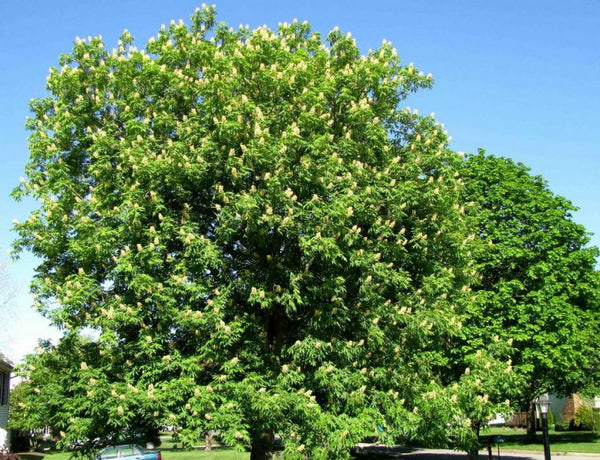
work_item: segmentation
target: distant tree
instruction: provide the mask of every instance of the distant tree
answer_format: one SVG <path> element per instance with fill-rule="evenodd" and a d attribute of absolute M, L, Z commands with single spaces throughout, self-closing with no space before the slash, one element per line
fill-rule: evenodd
<path fill-rule="evenodd" d="M 4 321 L 8 321 L 8 316 L 10 312 L 10 302 L 14 297 L 15 293 L 15 289 L 13 284 L 11 283 L 8 270 L 7 259 L 0 257 L 0 319 Z"/>
<path fill-rule="evenodd" d="M 475 202 L 467 214 L 477 230 L 478 244 L 473 252 L 481 278 L 476 300 L 465 322 L 466 350 L 477 349 L 495 338 L 512 341 L 513 369 L 524 381 L 519 398 L 523 409 L 530 410 L 530 404 L 540 394 L 549 391 L 565 395 L 598 384 L 600 352 L 595 343 L 600 331 L 600 286 L 598 273 L 595 268 L 599 249 L 588 246 L 589 238 L 585 228 L 572 220 L 572 212 L 577 210 L 568 200 L 553 193 L 541 176 L 531 176 L 528 168 L 509 159 L 487 155 L 482 150 L 479 154 L 467 157 L 463 165 L 461 175 L 465 183 L 464 202 Z M 535 427 L 530 422 L 530 433 Z"/>
<path fill-rule="evenodd" d="M 88 326 L 99 333 L 93 354 L 65 367 L 72 402 L 62 404 L 57 421 L 69 442 L 134 428 L 141 419 L 176 426 L 183 444 L 199 443 L 205 431 L 219 431 L 226 444 L 252 447 L 251 459 L 270 458 L 275 433 L 282 436 L 286 458 L 344 458 L 364 436 L 380 431 L 381 440 L 418 439 L 439 444 L 448 441 L 448 417 L 468 428 L 471 421 L 459 406 L 450 351 L 461 328 L 458 314 L 470 300 L 468 282 L 473 277 L 456 173 L 459 157 L 447 149 L 447 137 L 437 121 L 400 108 L 403 98 L 433 81 L 410 65 L 403 67 L 390 43 L 362 57 L 352 37 L 333 30 L 325 42 L 304 23 L 281 24 L 276 33 L 264 27 L 253 31 L 215 26 L 215 9 L 206 7 L 193 14 L 191 26 L 173 22 L 138 51 L 129 32 L 123 34 L 116 50 L 107 52 L 101 38 L 79 40 L 48 77 L 49 97 L 32 101 L 30 159 L 26 178 L 13 195 L 37 197 L 42 207 L 15 228 L 20 236 L 14 248 L 31 250 L 41 260 L 33 286 L 37 307 L 67 332 L 66 341 Z"/>
<path fill-rule="evenodd" d="M 14 304 L 12 303 L 15 297 L 16 291 L 15 285 L 11 280 L 9 275 L 7 259 L 0 256 L 0 324 L 10 324 L 14 317 Z M 7 361 L 8 359 L 2 352 L 2 350 L 7 351 L 10 345 L 10 338 L 6 327 L 2 334 L 0 337 L 0 359 Z"/>

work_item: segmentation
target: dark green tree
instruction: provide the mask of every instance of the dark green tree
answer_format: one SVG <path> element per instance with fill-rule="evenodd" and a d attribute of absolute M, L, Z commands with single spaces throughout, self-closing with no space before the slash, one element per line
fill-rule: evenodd
<path fill-rule="evenodd" d="M 507 158 L 496 157 L 481 152 L 466 158 L 463 164 L 461 175 L 465 183 L 463 200 L 472 204 L 467 214 L 476 229 L 476 242 L 474 256 L 481 279 L 475 301 L 465 323 L 466 349 L 476 349 L 497 338 L 512 341 L 513 370 L 525 380 L 520 395 L 521 410 L 530 410 L 530 403 L 543 392 L 568 394 L 597 385 L 600 353 L 595 340 L 600 332 L 600 282 L 595 266 L 599 249 L 588 246 L 589 237 L 584 227 L 574 222 L 572 214 L 576 209 L 568 200 L 552 193 L 543 177 L 531 175 L 528 168 Z"/>

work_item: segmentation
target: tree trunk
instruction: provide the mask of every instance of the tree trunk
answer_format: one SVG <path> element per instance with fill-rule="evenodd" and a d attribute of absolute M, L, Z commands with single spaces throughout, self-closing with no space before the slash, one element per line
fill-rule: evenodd
<path fill-rule="evenodd" d="M 252 441 L 251 450 L 250 460 L 272 460 L 272 456 L 274 437 L 274 433 L 266 433 L 262 432 L 264 433 L 259 433 L 252 437 Z"/>
<path fill-rule="evenodd" d="M 536 438 L 537 425 L 536 414 L 535 403 L 531 402 L 529 405 L 529 409 L 527 412 L 527 440 L 530 442 L 534 442 Z"/>
<path fill-rule="evenodd" d="M 477 422 L 473 428 L 474 429 L 477 441 L 477 445 L 467 452 L 469 460 L 478 460 L 479 458 L 479 442 L 480 428 L 481 424 Z"/>
<path fill-rule="evenodd" d="M 212 450 L 213 436 L 214 433 L 212 432 L 207 432 L 205 435 L 205 445 L 204 450 L 206 451 L 210 451 Z"/>

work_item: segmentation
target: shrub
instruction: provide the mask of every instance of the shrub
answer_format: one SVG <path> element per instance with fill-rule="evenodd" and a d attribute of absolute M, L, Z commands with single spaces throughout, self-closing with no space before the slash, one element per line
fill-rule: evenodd
<path fill-rule="evenodd" d="M 555 431 L 568 431 L 570 427 L 570 423 L 568 422 L 563 422 L 565 421 L 558 423 L 560 422 L 555 423 Z"/>
<path fill-rule="evenodd" d="M 555 425 L 555 422 L 554 417 L 552 411 L 549 410 L 548 413 L 548 427 L 551 427 Z"/>
<path fill-rule="evenodd" d="M 600 430 L 600 415 L 595 412 L 592 408 L 586 405 L 582 405 L 576 410 L 573 421 L 575 427 L 579 429 L 593 431 L 595 432 Z"/>

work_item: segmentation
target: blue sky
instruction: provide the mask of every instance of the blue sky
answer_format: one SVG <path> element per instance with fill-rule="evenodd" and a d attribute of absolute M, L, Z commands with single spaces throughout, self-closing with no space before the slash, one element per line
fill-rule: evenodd
<path fill-rule="evenodd" d="M 307 1 L 269 0 L 257 1 L 225 0 L 217 3 L 218 18 L 234 27 L 239 24 L 276 26 L 279 21 L 306 20 L 324 35 L 335 26 L 352 33 L 362 50 L 379 47 L 383 38 L 393 42 L 405 64 L 412 62 L 426 73 L 433 73 L 436 83 L 433 89 L 411 97 L 405 104 L 425 114 L 434 112 L 453 138 L 451 148 L 474 153 L 478 148 L 522 162 L 547 179 L 553 192 L 566 197 L 581 209 L 574 218 L 595 235 L 591 243 L 600 246 L 600 186 L 597 180 L 600 169 L 600 28 L 600 2 L 595 0 L 543 1 L 394 0 L 361 2 L 351 0 Z M 187 18 L 201 2 L 186 0 L 52 0 L 1 0 L 0 9 L 0 248 L 4 255 L 14 237 L 10 232 L 12 218 L 24 219 L 33 203 L 15 203 L 8 195 L 23 174 L 28 155 L 24 121 L 28 113 L 27 103 L 30 98 L 43 96 L 48 67 L 56 65 L 59 55 L 69 51 L 76 36 L 102 35 L 109 50 L 125 27 L 131 31 L 140 47 L 166 22 Z M 8 267 L 9 283 L 17 289 L 10 311 L 0 315 L 0 323 L 11 323 L 11 328 L 0 327 L 0 350 L 16 361 L 32 350 L 38 337 L 57 336 L 31 308 L 27 288 L 36 260 L 26 255 Z"/>

